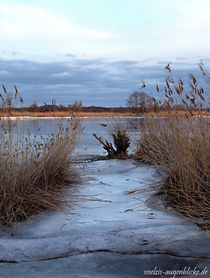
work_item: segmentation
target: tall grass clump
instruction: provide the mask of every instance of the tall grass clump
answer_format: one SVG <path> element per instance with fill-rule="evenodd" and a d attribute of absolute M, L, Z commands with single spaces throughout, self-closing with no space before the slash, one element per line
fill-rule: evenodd
<path fill-rule="evenodd" d="M 18 126 L 18 121 L 14 122 L 8 119 L 1 120 L 0 135 L 0 165 L 1 169 L 0 174 L 0 224 L 6 225 L 10 225 L 14 222 L 18 222 L 29 218 L 30 216 L 35 215 L 45 209 L 56 209 L 61 205 L 65 203 L 64 189 L 74 181 L 75 173 L 73 169 L 70 157 L 73 151 L 79 134 L 80 128 L 78 121 L 71 121 L 67 128 L 59 126 L 56 132 L 46 137 L 36 135 L 32 136 L 29 132 Z"/>
<path fill-rule="evenodd" d="M 23 100 L 22 98 L 19 94 L 18 90 L 16 86 L 14 86 L 15 92 L 12 91 L 14 90 L 8 91 L 3 84 L 2 85 L 3 92 L 1 93 L 0 94 L 0 108 L 4 115 L 9 116 L 10 116 L 15 105 L 16 104 L 23 104 Z"/>
<path fill-rule="evenodd" d="M 210 217 L 210 191 L 209 180 L 210 158 L 209 125 L 209 119 L 206 115 L 204 89 L 200 87 L 194 75 L 189 74 L 190 84 L 190 88 L 184 89 L 184 82 L 180 79 L 177 83 L 173 77 L 169 66 L 167 66 L 168 76 L 165 81 L 165 85 L 162 90 L 165 95 L 165 100 L 164 104 L 167 108 L 167 116 L 163 118 L 150 117 L 145 120 L 144 128 L 139 139 L 137 144 L 136 155 L 137 160 L 154 165 L 158 165 L 165 174 L 163 179 L 156 187 L 157 193 L 161 196 L 166 206 L 172 207 L 175 211 L 191 218 L 197 218 L 209 221 Z M 182 106 L 183 113 L 176 112 L 177 103 Z M 202 64 L 200 66 L 208 80 Z M 199 112 L 197 116 L 193 116 L 195 111 Z M 160 93 L 161 89 L 157 86 L 157 92 Z M 170 116 L 173 111 L 173 117 Z"/>
<path fill-rule="evenodd" d="M 130 145 L 130 140 L 128 131 L 126 127 L 126 126 L 121 123 L 117 123 L 113 122 L 107 129 L 107 133 L 109 134 L 113 141 L 113 143 L 107 141 L 106 139 L 105 141 L 94 133 L 93 135 L 103 146 L 103 147 L 107 152 L 108 159 L 109 158 L 126 158 L 128 154 L 128 149 Z M 108 126 L 106 125 L 102 125 L 106 127 Z"/>

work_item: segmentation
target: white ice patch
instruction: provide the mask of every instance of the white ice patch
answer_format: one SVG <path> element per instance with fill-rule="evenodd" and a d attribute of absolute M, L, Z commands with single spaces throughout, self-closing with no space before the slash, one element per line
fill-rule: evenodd
<path fill-rule="evenodd" d="M 18 224 L 10 228 L 5 227 L 1 227 L 0 232 L 0 261 L 33 261 L 70 256 L 76 254 L 88 253 L 98 250 L 105 250 L 118 253 L 147 254 L 153 254 L 157 253 L 164 254 L 171 254 L 176 256 L 199 257 L 209 258 L 209 233 L 200 230 L 186 218 L 170 213 L 162 208 L 150 207 L 146 201 L 150 197 L 150 192 L 137 192 L 144 188 L 149 188 L 149 184 L 157 182 L 159 177 L 155 168 L 151 166 L 145 166 L 139 165 L 131 160 L 105 160 L 81 164 L 83 174 L 83 182 L 75 187 L 74 190 L 70 189 L 72 205 L 65 209 L 70 213 L 54 212 L 45 211 L 33 219 Z"/>

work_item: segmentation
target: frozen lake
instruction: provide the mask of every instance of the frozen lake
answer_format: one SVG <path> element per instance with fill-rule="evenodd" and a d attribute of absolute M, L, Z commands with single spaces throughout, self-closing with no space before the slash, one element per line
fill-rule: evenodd
<path fill-rule="evenodd" d="M 110 118 L 88 118 L 81 120 L 83 131 L 74 156 L 81 158 L 81 163 L 76 163 L 81 175 L 81 182 L 68 189 L 68 198 L 71 204 L 65 208 L 65 213 L 61 211 L 45 211 L 27 221 L 8 227 L 0 227 L 0 278 L 26 278 L 30 277 L 43 278 L 48 277 L 61 278 L 109 278 L 174 277 L 167 275 L 146 275 L 144 271 L 152 271 L 156 267 L 163 271 L 169 270 L 173 271 L 182 270 L 186 268 L 209 271 L 210 265 L 209 246 L 209 232 L 202 231 L 186 217 L 180 216 L 165 209 L 161 203 L 152 204 L 147 202 L 152 193 L 141 189 L 148 189 L 150 185 L 157 182 L 160 177 L 155 167 L 147 165 L 138 164 L 131 159 L 123 160 L 119 159 L 92 161 L 87 158 L 105 154 L 101 145 L 91 134 L 95 133 L 100 137 L 109 138 L 102 125 L 110 125 L 114 120 Z M 62 123 L 64 127 L 68 125 L 68 119 L 51 119 L 28 119 L 15 121 L 19 129 L 23 126 L 25 130 L 30 130 L 32 136 L 37 134 L 46 136 L 55 131 L 57 124 Z M 115 122 L 130 126 L 128 121 L 143 121 L 143 119 L 116 118 Z M 132 140 L 132 148 L 135 144 L 135 133 L 130 128 L 130 133 Z M 186 276 L 193 278 L 194 274 Z M 199 277 L 208 277 L 209 274 Z M 178 275 L 176 277 L 186 277 Z"/>
<path fill-rule="evenodd" d="M 155 167 L 137 164 L 131 160 L 119 160 L 115 159 L 85 163 L 80 170 L 83 175 L 81 183 L 69 189 L 70 199 L 74 203 L 66 208 L 70 213 L 47 211 L 41 213 L 30 220 L 18 224 L 10 228 L 0 227 L 0 278 L 27 278 L 31 277 L 42 278 L 48 277 L 59 278 L 93 278 L 141 278 L 146 277 L 145 272 L 157 268 L 163 271 L 170 270 L 196 269 L 200 271 L 210 267 L 209 244 L 209 233 L 202 231 L 188 219 L 169 212 L 162 206 L 151 206 L 146 201 L 150 196 L 150 192 L 138 192 L 139 189 L 148 187 L 151 182 L 157 181 L 159 177 L 156 171 Z M 158 276 L 148 275 L 148 277 L 186 277 L 186 275 L 182 276 L 164 275 Z M 187 277 L 196 277 L 193 275 L 187 275 Z M 207 275 L 199 276 L 208 277 Z"/>
<path fill-rule="evenodd" d="M 132 139 L 131 142 L 131 148 L 133 148 L 135 144 L 136 134 L 132 129 L 131 122 L 135 124 L 145 120 L 142 118 L 130 118 L 128 117 L 110 118 L 81 118 L 82 134 L 81 132 L 80 138 L 75 151 L 75 155 L 83 156 L 92 155 L 103 155 L 107 152 L 104 151 L 102 146 L 96 139 L 93 135 L 95 132 L 97 136 L 102 138 L 112 140 L 107 131 L 107 128 L 113 124 L 121 124 L 126 127 Z M 64 127 L 69 126 L 71 119 L 63 118 L 58 119 L 56 118 L 33 118 L 27 117 L 16 119 L 12 118 L 12 125 L 15 124 L 18 126 L 18 129 L 22 129 L 26 132 L 30 131 L 31 136 L 36 135 L 40 135 L 44 137 L 56 131 L 56 130 L 60 124 Z M 5 120 L 6 125 L 7 120 Z M 105 124 L 107 127 L 104 127 Z"/>

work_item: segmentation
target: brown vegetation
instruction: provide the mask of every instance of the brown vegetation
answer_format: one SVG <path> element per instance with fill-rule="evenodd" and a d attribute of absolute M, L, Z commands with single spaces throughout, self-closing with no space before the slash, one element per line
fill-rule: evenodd
<path fill-rule="evenodd" d="M 177 85 L 172 76 L 170 67 L 166 66 L 169 73 L 164 90 L 166 95 L 166 103 L 170 109 L 168 113 L 168 117 L 162 118 L 152 118 L 145 120 L 144 129 L 137 145 L 136 156 L 137 160 L 151 164 L 158 165 L 165 174 L 165 178 L 156 187 L 158 195 L 162 196 L 166 206 L 172 207 L 176 211 L 189 217 L 210 221 L 210 188 L 209 184 L 210 156 L 210 146 L 208 129 L 209 125 L 208 117 L 205 117 L 205 112 L 201 110 L 205 104 L 204 90 L 199 86 L 195 77 L 190 75 L 191 84 L 188 93 L 183 88 L 183 83 L 180 79 Z M 171 117 L 171 111 L 174 103 L 178 98 L 186 108 L 181 115 L 174 110 L 173 113 L 174 117 Z M 198 111 L 199 117 L 193 117 L 193 111 Z"/>
<path fill-rule="evenodd" d="M 44 209 L 55 209 L 67 201 L 63 193 L 64 188 L 74 181 L 75 175 L 70 158 L 78 137 L 80 129 L 79 121 L 71 121 L 68 128 L 59 127 L 57 131 L 46 138 L 39 136 L 32 136 L 29 131 L 24 130 L 18 127 L 18 122 L 15 123 L 9 120 L 2 122 L 0 129 L 0 165 L 1 169 L 0 174 L 0 224 L 11 225 L 12 222 L 18 222 L 38 213 Z M 8 110 L 5 104 L 5 112 Z"/>
<path fill-rule="evenodd" d="M 114 145 L 106 140 L 104 142 L 103 139 L 99 137 L 94 133 L 93 136 L 102 144 L 104 149 L 106 150 L 108 154 L 108 158 L 126 158 L 127 156 L 127 151 L 130 145 L 130 140 L 126 127 L 121 124 L 111 123 L 113 124 L 109 127 L 108 127 L 107 131 L 112 138 L 113 140 Z"/>
<path fill-rule="evenodd" d="M 135 114 L 131 112 L 124 112 L 120 113 L 114 112 L 78 112 L 74 113 L 58 111 L 52 112 L 40 112 L 14 111 L 12 110 L 9 115 L 5 112 L 0 112 L 0 117 L 9 117 L 7 116 L 14 117 L 65 117 L 73 117 L 71 116 L 83 118 L 84 117 L 136 117 L 136 114 Z M 154 117 L 152 116 L 159 117 L 168 117 L 169 115 L 169 111 L 160 111 L 156 112 L 145 112 L 144 114 L 140 114 L 137 116 L 150 117 Z M 171 117 L 180 115 L 181 116 L 185 115 L 186 111 L 185 110 L 173 111 L 174 110 L 170 111 L 170 115 Z M 210 111 L 204 110 L 203 111 L 199 110 L 200 111 L 192 111 L 192 114 L 196 116 L 197 115 L 203 115 L 210 116 Z"/>
<path fill-rule="evenodd" d="M 11 111 L 10 116 L 15 117 L 73 117 L 71 116 L 78 117 L 117 117 L 136 116 L 132 113 L 127 113 L 107 112 L 74 112 L 74 113 L 62 111 L 58 111 L 52 112 L 53 111 L 43 112 L 31 112 L 23 111 L 25 112 L 17 111 Z M 7 117 L 8 115 L 7 113 L 1 112 L 0 113 L 0 117 Z"/>

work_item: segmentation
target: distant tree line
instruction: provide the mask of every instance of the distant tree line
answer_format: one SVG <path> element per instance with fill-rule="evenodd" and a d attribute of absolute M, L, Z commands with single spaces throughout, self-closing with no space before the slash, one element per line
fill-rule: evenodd
<path fill-rule="evenodd" d="M 127 113 L 131 110 L 127 107 L 112 107 L 92 106 L 86 106 L 86 107 L 82 105 L 82 101 L 76 101 L 72 104 L 64 105 L 61 104 L 57 105 L 55 99 L 52 99 L 51 103 L 46 103 L 46 101 L 43 105 L 39 105 L 35 102 L 30 105 L 31 106 L 17 107 L 13 107 L 14 112 L 15 111 L 40 112 L 87 112 L 108 112 L 123 113 Z"/>
<path fill-rule="evenodd" d="M 23 105 L 23 99 L 19 96 L 17 88 L 15 86 L 15 93 L 8 92 L 3 84 L 2 86 L 4 94 L 0 94 L 1 99 L 3 104 L 0 108 L 0 111 L 4 112 L 5 110 L 10 111 L 37 112 L 67 112 L 71 113 L 78 112 L 105 112 L 126 113 L 131 112 L 137 114 L 143 114 L 149 112 L 154 112 L 170 110 L 171 108 L 168 102 L 161 103 L 161 101 L 157 101 L 154 96 L 150 96 L 144 92 L 135 91 L 128 97 L 127 102 L 127 107 L 114 107 L 88 106 L 86 107 L 82 105 L 82 101 L 76 101 L 72 104 L 65 105 L 59 104 L 58 106 L 54 97 L 48 105 L 45 101 L 43 105 L 39 105 L 35 102 L 29 106 L 15 107 L 17 100 Z M 184 110 L 184 104 L 177 104 L 173 105 L 173 109 L 180 110 Z M 159 90 L 159 88 L 156 89 Z"/>

